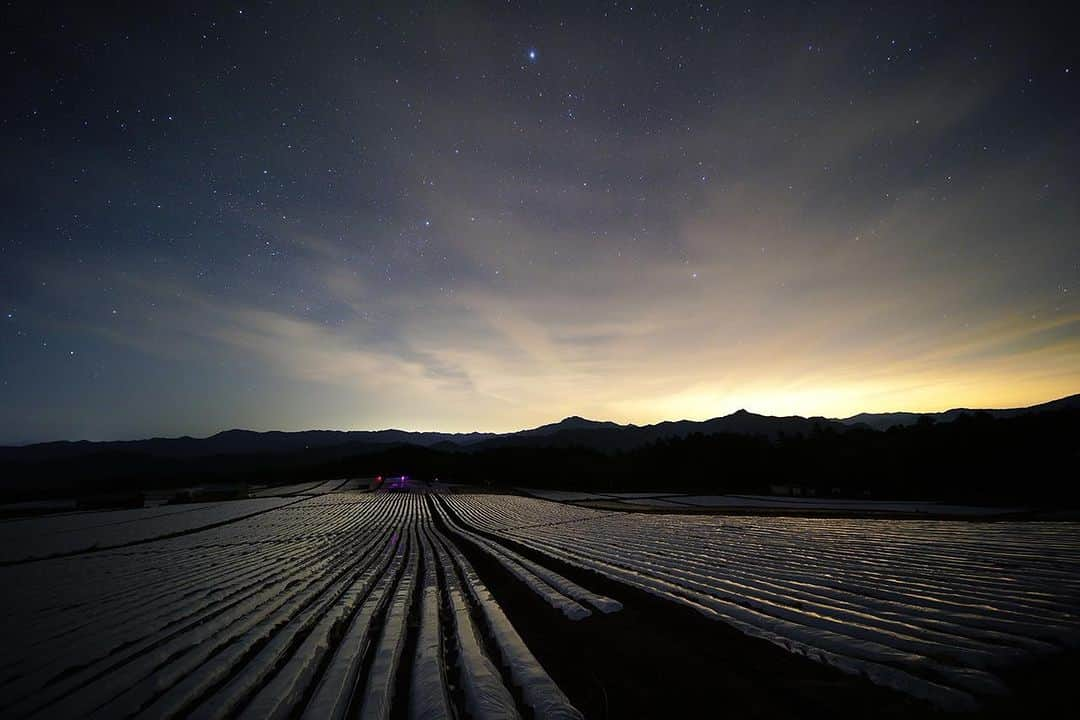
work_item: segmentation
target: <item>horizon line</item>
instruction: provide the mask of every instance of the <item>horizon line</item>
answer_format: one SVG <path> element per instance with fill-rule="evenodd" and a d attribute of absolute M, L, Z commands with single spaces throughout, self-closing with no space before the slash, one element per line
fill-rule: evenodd
<path fill-rule="evenodd" d="M 177 440 L 181 439 L 206 440 L 228 432 L 276 433 L 335 432 L 347 433 L 358 432 L 376 433 L 381 432 L 398 432 L 422 434 L 466 435 L 479 434 L 500 436 L 523 432 L 557 424 L 573 418 L 599 423 L 612 423 L 621 427 L 647 427 L 664 423 L 691 422 L 707 422 L 711 420 L 725 418 L 743 412 L 763 417 L 817 419 L 844 421 L 862 415 L 896 415 L 900 414 L 921 415 L 941 414 L 956 411 L 992 411 L 1023 410 L 1078 396 L 1077 392 L 1018 407 L 950 407 L 940 410 L 913 411 L 907 410 L 883 411 L 862 411 L 843 417 L 830 417 L 823 415 L 806 415 L 796 414 L 780 415 L 756 412 L 747 408 L 742 408 L 723 415 L 715 415 L 699 419 L 685 417 L 678 419 L 662 419 L 644 423 L 622 423 L 611 420 L 597 420 L 576 414 L 567 415 L 560 419 L 533 426 L 501 431 L 484 430 L 453 431 L 406 429 L 401 427 L 365 428 L 309 428 L 296 430 L 268 429 L 259 430 L 240 427 L 225 428 L 203 436 L 197 436 L 186 433 L 179 435 L 155 435 L 137 438 L 91 440 L 86 438 L 41 440 L 26 442 L 0 442 L 0 448 L 13 448 L 56 443 L 84 443 L 143 442 L 151 440 Z"/>

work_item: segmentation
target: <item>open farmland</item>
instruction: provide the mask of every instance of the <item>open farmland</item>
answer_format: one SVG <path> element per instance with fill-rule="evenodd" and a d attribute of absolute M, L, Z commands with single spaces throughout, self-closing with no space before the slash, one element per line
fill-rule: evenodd
<path fill-rule="evenodd" d="M 446 501 L 466 525 L 696 609 L 749 635 L 950 709 L 975 709 L 980 701 L 1009 692 L 993 672 L 1026 659 L 1080 646 L 1080 535 L 1075 524 L 1035 523 L 972 524 L 959 522 L 679 516 L 603 512 L 515 496 L 451 497 Z"/>
<path fill-rule="evenodd" d="M 720 684 L 724 670 L 708 658 L 730 656 L 742 664 L 784 668 L 771 677 L 762 672 L 739 680 L 764 703 L 805 679 L 860 696 L 870 707 L 900 697 L 927 709 L 977 709 L 1008 695 L 1012 670 L 1075 650 L 1080 642 L 1080 534 L 1075 523 L 981 523 L 768 517 L 648 515 L 601 511 L 515 495 L 433 493 L 414 485 L 408 493 L 358 492 L 330 483 L 289 489 L 289 495 L 211 504 L 178 516 L 175 508 L 79 514 L 3 522 L 4 554 L 0 713 L 5 717 L 577 717 L 607 714 L 619 699 L 583 690 L 588 683 L 615 688 L 603 667 L 648 666 L 672 650 L 656 639 L 677 625 L 667 615 L 679 612 L 680 644 Z M 656 675 L 655 693 L 678 680 Z M 628 658 L 617 642 L 638 651 Z"/>

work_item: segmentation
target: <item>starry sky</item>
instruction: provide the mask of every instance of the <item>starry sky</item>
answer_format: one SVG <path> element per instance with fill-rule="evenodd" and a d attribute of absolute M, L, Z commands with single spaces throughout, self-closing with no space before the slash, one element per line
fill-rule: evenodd
<path fill-rule="evenodd" d="M 517 429 L 576 414 L 625 422 L 714 417 L 742 408 L 762 413 L 843 416 L 857 412 L 1027 405 L 1080 391 L 1080 65 L 1073 23 L 1048 4 L 989 10 L 980 3 L 343 3 L 116 3 L 107 12 L 82 4 L 6 3 L 3 216 L 0 244 L 0 443 L 212 433 L 222 429 L 401 428 L 455 431 Z"/>

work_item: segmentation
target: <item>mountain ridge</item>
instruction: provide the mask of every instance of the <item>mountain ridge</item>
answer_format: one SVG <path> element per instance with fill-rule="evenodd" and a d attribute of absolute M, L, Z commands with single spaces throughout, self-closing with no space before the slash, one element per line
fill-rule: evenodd
<path fill-rule="evenodd" d="M 698 433 L 756 435 L 774 438 L 782 434 L 805 434 L 824 429 L 843 431 L 858 428 L 885 430 L 893 426 L 914 424 L 926 416 L 937 422 L 949 422 L 966 413 L 986 412 L 996 417 L 1009 417 L 1027 413 L 1080 408 L 1080 393 L 1029 407 L 985 410 L 957 408 L 935 413 L 861 413 L 845 418 L 761 415 L 742 409 L 728 415 L 702 420 L 668 420 L 645 425 L 623 424 L 571 415 L 559 421 L 508 433 L 412 431 L 391 428 L 380 430 L 350 430 L 258 431 L 236 428 L 220 431 L 204 438 L 188 436 L 112 441 L 55 441 L 18 446 L 0 446 L 0 459 L 22 461 L 78 457 L 91 454 L 126 453 L 178 458 L 201 458 L 214 456 L 288 452 L 354 447 L 358 450 L 382 446 L 409 445 L 467 450 L 503 447 L 585 446 L 603 450 L 623 450 L 656 441 Z"/>
<path fill-rule="evenodd" d="M 997 409 L 987 408 L 952 408 L 944 411 L 920 413 L 904 411 L 877 413 L 861 413 L 838 420 L 849 426 L 864 424 L 876 430 L 886 430 L 890 427 L 911 425 L 919 422 L 920 418 L 930 418 L 937 422 L 943 421 L 949 422 L 966 413 L 987 413 L 997 418 L 1010 417 L 1023 414 L 1080 408 L 1080 393 L 1026 407 Z"/>

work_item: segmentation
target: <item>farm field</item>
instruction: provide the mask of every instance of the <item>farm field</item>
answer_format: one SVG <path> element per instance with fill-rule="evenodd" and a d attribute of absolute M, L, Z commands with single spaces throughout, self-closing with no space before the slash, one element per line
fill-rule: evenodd
<path fill-rule="evenodd" d="M 0 714 L 4 717 L 390 717 L 556 718 L 650 716 L 668 691 L 703 698 L 721 690 L 730 708 L 756 708 L 758 714 L 792 715 L 815 699 L 826 707 L 902 715 L 917 711 L 988 709 L 1014 693 L 1014 671 L 1072 655 L 1080 644 L 1080 531 L 1076 523 L 971 522 L 629 514 L 512 495 L 437 492 L 414 482 L 403 492 L 355 492 L 356 482 L 289 487 L 287 495 L 219 503 L 73 515 L 0 522 L 4 542 Z"/>
<path fill-rule="evenodd" d="M 724 511 L 765 511 L 781 514 L 786 511 L 801 514 L 820 512 L 825 513 L 843 513 L 862 516 L 924 516 L 938 518 L 993 518 L 1019 514 L 1029 510 L 1025 507 L 960 505 L 933 501 L 889 501 L 823 497 L 797 497 L 747 494 L 699 495 L 684 493 L 640 492 L 590 492 L 521 488 L 521 493 L 542 499 L 562 502 L 581 503 L 588 506 L 630 510 L 641 508 L 669 509 L 676 511 L 680 508 L 686 511 L 708 508 Z"/>
<path fill-rule="evenodd" d="M 248 499 L 170 505 L 160 504 L 137 509 L 60 513 L 45 517 L 13 518 L 0 522 L 0 566 L 17 562 L 77 554 L 91 550 L 125 547 L 233 522 L 283 507 L 307 498 L 357 487 L 355 481 L 334 480 L 257 489 Z"/>

